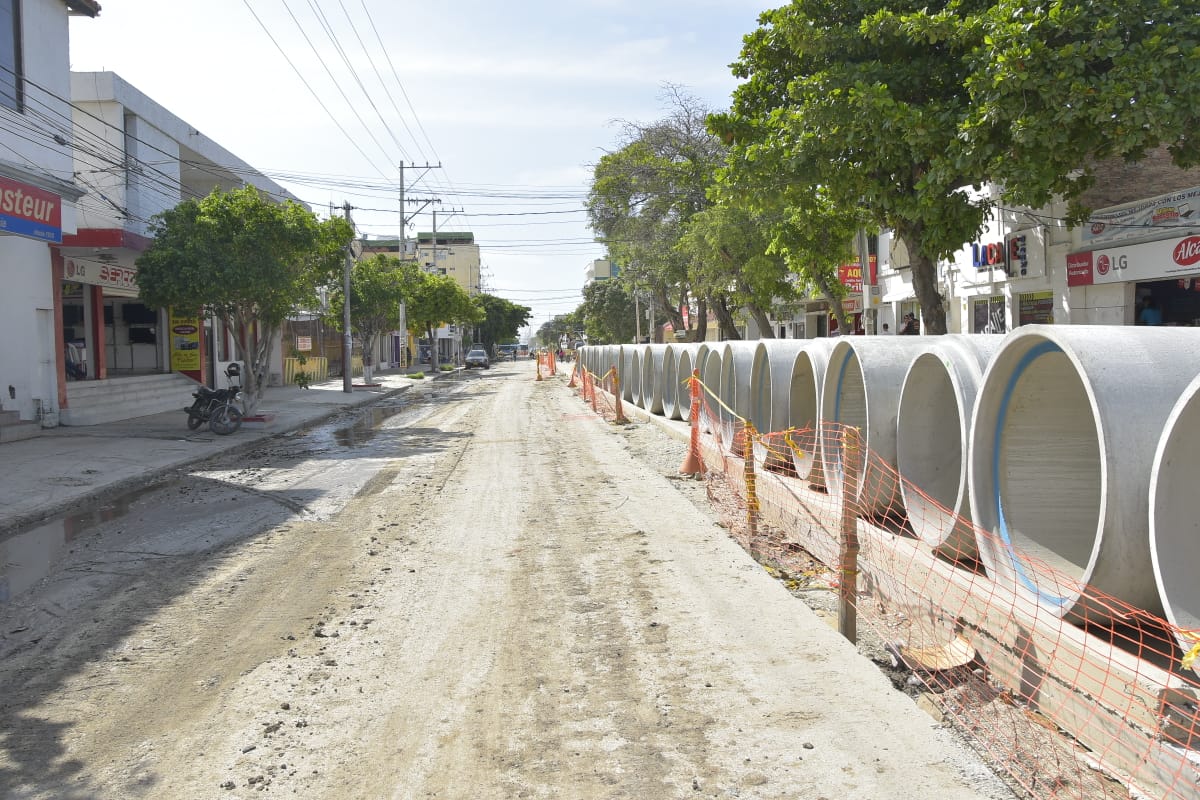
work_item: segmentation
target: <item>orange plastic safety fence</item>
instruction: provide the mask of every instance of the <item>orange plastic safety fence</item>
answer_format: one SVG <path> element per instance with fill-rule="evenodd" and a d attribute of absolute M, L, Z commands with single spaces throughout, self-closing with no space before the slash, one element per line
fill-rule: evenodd
<path fill-rule="evenodd" d="M 1200 679 L 1190 666 L 1199 651 L 1197 635 L 1085 584 L 1068 572 L 1057 552 L 1024 552 L 1001 534 L 980 530 L 903 477 L 894 462 L 872 451 L 864 434 L 836 425 L 758 433 L 703 385 L 698 410 L 690 419 L 709 482 L 709 497 L 743 546 L 800 592 L 840 588 L 839 580 L 850 580 L 861 646 L 889 669 L 898 685 L 932 703 L 1028 795 L 1039 798 L 1200 798 Z M 585 372 L 582 394 L 593 393 L 598 410 L 612 420 L 617 415 L 615 369 L 600 378 Z M 858 550 L 853 567 L 837 573 L 848 529 L 854 533 Z M 855 474 L 856 491 L 847 491 L 847 474 Z M 846 449 L 848 436 L 866 446 Z"/>

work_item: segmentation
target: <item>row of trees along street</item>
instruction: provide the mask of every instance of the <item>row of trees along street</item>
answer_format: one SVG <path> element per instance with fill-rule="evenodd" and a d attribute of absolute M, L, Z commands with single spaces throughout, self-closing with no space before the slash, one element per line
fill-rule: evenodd
<path fill-rule="evenodd" d="M 252 186 L 183 202 L 156 216 L 151 223 L 152 244 L 137 260 L 139 289 L 143 301 L 152 306 L 197 309 L 222 321 L 233 334 L 237 359 L 244 363 L 243 380 L 247 409 L 251 411 L 262 397 L 263 379 L 268 370 L 272 342 L 277 339 L 285 319 L 298 310 L 319 307 L 318 289 L 326 288 L 330 299 L 323 318 L 340 331 L 345 298 L 340 279 L 346 251 L 355 235 L 350 224 L 337 216 L 323 221 L 296 202 L 274 203 Z M 350 290 L 351 332 L 361 342 L 367 379 L 379 335 L 399 327 L 399 303 L 404 302 L 409 329 L 433 340 L 435 330 L 443 324 L 475 325 L 489 343 L 513 337 L 528 321 L 530 309 L 490 295 L 471 296 L 450 277 L 426 273 L 414 262 L 378 255 L 353 264 Z"/>
<path fill-rule="evenodd" d="M 1067 203 L 1067 224 L 1078 224 L 1089 215 L 1079 200 L 1105 160 L 1135 161 L 1163 146 L 1181 169 L 1200 164 L 1200 17 L 1189 4 L 1144 0 L 1059 0 L 1033 5 L 1015 0 L 945 0 L 907 4 L 890 0 L 799 0 L 763 14 L 732 69 L 741 81 L 727 110 L 714 113 L 677 86 L 666 87 L 669 115 L 651 124 L 625 123 L 618 147 L 596 163 L 587 206 L 591 226 L 621 269 L 619 282 L 629 306 L 634 295 L 651 299 L 660 318 L 695 341 L 704 339 L 710 311 L 725 338 L 738 338 L 733 313 L 742 310 L 756 320 L 762 336 L 772 336 L 767 314 L 809 295 L 826 297 L 843 326 L 847 324 L 837 266 L 852 258 L 856 232 L 890 229 L 904 242 L 910 257 L 914 287 L 927 332 L 946 333 L 945 309 L 935 266 L 975 239 L 998 204 L 1039 209 L 1057 198 Z M 609 327 L 614 299 L 607 291 L 585 298 L 574 321 L 594 343 L 630 341 L 624 328 Z M 1000 188 L 998 199 L 973 193 L 989 183 Z M 685 325 L 681 308 L 696 312 Z"/>

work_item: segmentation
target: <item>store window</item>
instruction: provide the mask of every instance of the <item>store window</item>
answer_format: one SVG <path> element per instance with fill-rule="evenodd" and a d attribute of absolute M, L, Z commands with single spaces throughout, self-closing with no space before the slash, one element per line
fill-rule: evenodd
<path fill-rule="evenodd" d="M 1049 292 L 1021 293 L 1018 299 L 1018 327 L 1030 324 L 1053 324 L 1053 293 Z"/>
<path fill-rule="evenodd" d="M 972 333 L 1007 333 L 1005 309 L 1005 300 L 1003 296 L 975 299 L 972 303 Z"/>
<path fill-rule="evenodd" d="M 23 102 L 21 52 L 21 27 L 20 0 L 0 0 L 0 105 L 18 111 L 22 110 Z"/>

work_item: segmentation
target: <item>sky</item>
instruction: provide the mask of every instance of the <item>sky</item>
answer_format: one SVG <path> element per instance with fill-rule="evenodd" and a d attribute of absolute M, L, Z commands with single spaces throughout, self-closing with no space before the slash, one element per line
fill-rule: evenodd
<path fill-rule="evenodd" d="M 112 72 L 322 213 L 349 201 L 360 236 L 395 237 L 399 232 L 399 165 L 404 162 L 408 197 L 439 197 L 411 221 L 406 234 L 432 230 L 434 207 L 439 231 L 472 231 L 481 250 L 483 290 L 531 308 L 531 329 L 579 306 L 586 266 L 605 254 L 588 225 L 584 204 L 595 162 L 622 143 L 622 122 L 649 123 L 668 115 L 665 87 L 676 84 L 714 110 L 727 107 L 736 81 L 729 67 L 770 0 L 536 0 L 411 3 L 394 0 L 206 0 L 200 4 L 150 0 L 103 0 L 98 18 L 71 18 L 71 70 Z"/>

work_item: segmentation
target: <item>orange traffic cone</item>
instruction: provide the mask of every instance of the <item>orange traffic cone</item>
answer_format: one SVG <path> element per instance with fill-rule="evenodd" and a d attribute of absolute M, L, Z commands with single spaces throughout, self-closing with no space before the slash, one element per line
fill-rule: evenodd
<path fill-rule="evenodd" d="M 692 378 L 689 382 L 691 390 L 690 425 L 690 438 L 688 450 L 679 471 L 682 474 L 693 476 L 700 475 L 706 471 L 700 453 L 699 432 L 700 400 L 700 392 L 699 371 L 694 369 Z"/>

